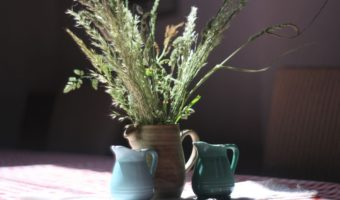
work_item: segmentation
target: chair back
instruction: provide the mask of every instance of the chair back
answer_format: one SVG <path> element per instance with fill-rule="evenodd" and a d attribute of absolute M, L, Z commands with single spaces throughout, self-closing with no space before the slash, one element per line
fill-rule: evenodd
<path fill-rule="evenodd" d="M 264 174 L 294 178 L 300 178 L 320 180 L 335 181 L 340 182 L 340 68 L 318 67 L 284 67 L 277 70 L 272 97 L 268 129 L 265 137 L 264 158 L 263 168 Z"/>

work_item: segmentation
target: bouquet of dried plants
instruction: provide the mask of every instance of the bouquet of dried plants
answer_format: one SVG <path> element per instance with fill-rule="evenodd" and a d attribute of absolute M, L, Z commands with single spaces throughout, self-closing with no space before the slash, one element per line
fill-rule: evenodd
<path fill-rule="evenodd" d="M 117 118 L 121 121 L 128 120 L 129 124 L 134 125 L 177 124 L 181 119 L 185 119 L 194 112 L 193 107 L 201 98 L 195 91 L 213 74 L 223 69 L 245 72 L 256 72 L 265 71 L 270 66 L 255 70 L 235 67 L 228 64 L 232 57 L 254 40 L 264 35 L 272 35 L 284 38 L 278 31 L 285 28 L 290 28 L 295 31 L 293 37 L 299 35 L 299 31 L 294 24 L 284 23 L 268 27 L 253 35 L 243 44 L 220 63 L 209 67 L 207 73 L 197 77 L 202 68 L 207 67 L 207 60 L 210 53 L 220 42 L 223 36 L 223 32 L 228 29 L 232 20 L 246 4 L 246 0 L 224 0 L 216 15 L 209 21 L 200 34 L 196 33 L 195 26 L 197 15 L 197 8 L 193 6 L 185 22 L 174 25 L 167 25 L 163 44 L 158 44 L 155 37 L 157 13 L 160 0 L 155 0 L 152 9 L 148 12 L 143 12 L 139 9 L 133 13 L 128 1 L 118 0 L 75 0 L 78 4 L 67 12 L 76 21 L 76 26 L 84 29 L 90 39 L 89 45 L 68 29 L 66 30 L 72 37 L 92 64 L 93 68 L 86 72 L 76 69 L 64 89 L 65 93 L 80 88 L 84 79 L 90 80 L 94 89 L 98 89 L 98 85 L 104 87 L 107 94 L 111 96 L 113 102 L 112 117 Z"/>

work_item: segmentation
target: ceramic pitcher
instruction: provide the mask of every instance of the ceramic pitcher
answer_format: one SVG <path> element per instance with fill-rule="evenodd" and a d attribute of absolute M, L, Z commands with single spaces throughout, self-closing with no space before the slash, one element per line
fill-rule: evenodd
<path fill-rule="evenodd" d="M 148 149 L 144 149 L 136 151 L 122 146 L 111 146 L 111 150 L 115 156 L 115 163 L 114 163 L 111 181 L 111 195 L 114 200 L 148 200 L 152 198 L 154 191 L 153 176 L 155 172 L 157 164 L 158 158 L 157 153 L 153 150 Z M 151 166 L 148 166 L 146 161 L 149 156 L 151 157 Z"/>
<path fill-rule="evenodd" d="M 194 171 L 192 179 L 192 187 L 194 192 L 199 199 L 214 198 L 221 199 L 228 198 L 234 187 L 234 174 L 237 164 L 239 155 L 239 151 L 236 145 L 232 144 L 218 144 L 214 145 L 198 141 L 200 142 L 193 142 L 194 145 L 198 152 L 198 158 L 196 162 Z M 233 153 L 231 163 L 229 161 L 227 153 L 227 150 L 231 150 Z"/>
<path fill-rule="evenodd" d="M 155 199 L 161 199 L 168 198 L 179 199 L 184 187 L 186 174 L 191 169 L 195 162 L 197 157 L 197 151 L 193 146 L 191 155 L 186 163 L 183 151 L 182 142 L 186 137 L 191 137 L 192 141 L 198 141 L 199 139 L 198 135 L 193 130 L 186 130 L 180 131 L 179 125 L 145 125 L 134 129 L 125 131 L 124 136 L 127 138 L 132 149 L 150 148 L 156 150 L 158 154 L 158 161 L 157 168 L 154 179 L 155 187 Z"/>

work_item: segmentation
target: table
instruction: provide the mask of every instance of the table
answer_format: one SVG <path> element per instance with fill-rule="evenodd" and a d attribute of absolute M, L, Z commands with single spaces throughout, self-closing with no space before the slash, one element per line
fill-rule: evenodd
<path fill-rule="evenodd" d="M 73 154 L 30 152 L 28 151 L 0 151 L 0 200 L 31 200 L 92 199 L 109 199 L 109 184 L 113 162 L 113 158 L 104 156 L 79 155 Z M 286 179 L 244 175 L 235 175 L 236 183 L 234 192 L 232 194 L 233 199 L 273 199 L 340 199 L 340 184 L 336 183 Z M 190 183 L 190 177 L 188 177 L 182 197 L 182 199 L 194 199 Z"/>

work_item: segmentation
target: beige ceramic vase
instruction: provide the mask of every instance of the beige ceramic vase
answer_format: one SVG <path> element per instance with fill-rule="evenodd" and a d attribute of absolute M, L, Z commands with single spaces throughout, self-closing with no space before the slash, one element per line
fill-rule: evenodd
<path fill-rule="evenodd" d="M 195 132 L 191 130 L 186 130 L 181 132 L 177 125 L 146 125 L 132 131 L 126 131 L 124 135 L 128 140 L 130 145 L 133 149 L 152 148 L 156 150 L 158 154 L 158 164 L 154 178 L 155 190 L 154 199 L 171 198 L 179 198 L 183 190 L 185 181 L 185 175 L 193 166 L 197 158 L 197 153 L 195 148 L 193 148 L 191 155 L 186 164 L 185 162 L 184 155 L 182 146 L 182 142 L 186 136 L 190 136 L 193 141 L 197 141 L 200 139 Z"/>

